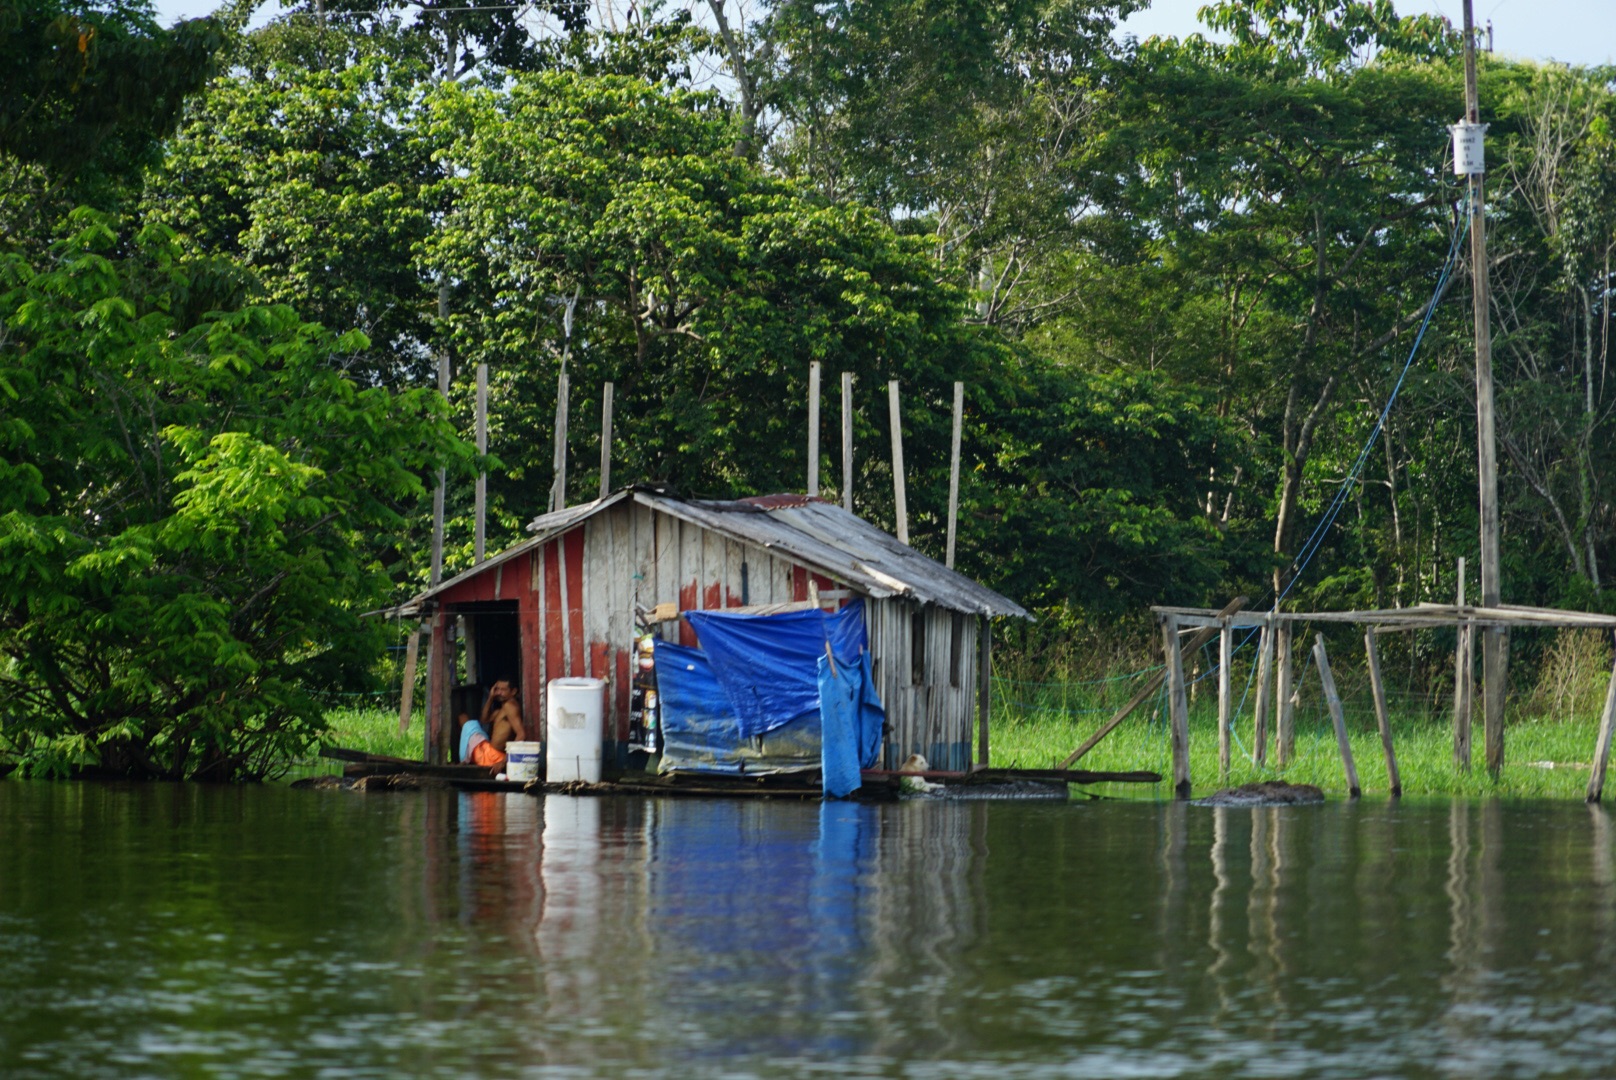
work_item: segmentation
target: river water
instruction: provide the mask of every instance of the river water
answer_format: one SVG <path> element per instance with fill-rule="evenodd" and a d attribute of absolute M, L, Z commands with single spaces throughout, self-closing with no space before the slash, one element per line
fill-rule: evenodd
<path fill-rule="evenodd" d="M 0 782 L 0 1076 L 757 1076 L 1616 1076 L 1616 828 L 1607 812 L 1574 804 L 1404 802 L 1238 811 L 1149 802 L 836 804 L 565 798 L 431 792 L 369 794 L 285 790 Z"/>

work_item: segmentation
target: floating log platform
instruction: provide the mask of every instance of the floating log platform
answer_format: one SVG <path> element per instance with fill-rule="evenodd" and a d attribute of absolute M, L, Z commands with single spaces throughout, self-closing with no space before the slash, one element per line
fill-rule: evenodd
<path fill-rule="evenodd" d="M 437 780 L 461 790 L 540 794 L 819 799 L 822 795 L 818 772 L 752 775 L 630 773 L 598 783 L 498 780 L 493 770 L 481 766 L 432 764 L 331 746 L 320 751 L 323 758 L 345 762 L 344 776 L 358 778 L 404 774 Z M 897 799 L 901 776 L 917 777 L 949 788 L 966 789 L 1027 785 L 1029 793 L 1039 787 L 1057 791 L 1070 784 L 1129 783 L 1159 784 L 1162 775 L 1150 771 L 1112 772 L 1084 770 L 991 768 L 968 771 L 933 771 L 906 774 L 891 770 L 862 771 L 863 786 L 853 797 L 867 802 Z"/>

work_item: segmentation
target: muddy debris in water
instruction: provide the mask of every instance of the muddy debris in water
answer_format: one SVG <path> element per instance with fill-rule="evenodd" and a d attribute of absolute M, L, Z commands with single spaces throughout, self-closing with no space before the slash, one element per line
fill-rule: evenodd
<path fill-rule="evenodd" d="M 356 792 L 370 792 L 400 790 L 416 790 L 448 786 L 444 782 L 435 778 L 401 773 L 363 777 L 333 776 L 329 775 L 302 778 L 293 782 L 290 786 L 295 789 L 314 790 L 338 790 Z"/>
<path fill-rule="evenodd" d="M 1292 784 L 1282 781 L 1266 781 L 1246 784 L 1236 788 L 1225 789 L 1207 797 L 1193 801 L 1194 806 L 1225 807 L 1250 807 L 1322 804 L 1325 800 L 1323 792 L 1316 786 L 1304 784 Z"/>

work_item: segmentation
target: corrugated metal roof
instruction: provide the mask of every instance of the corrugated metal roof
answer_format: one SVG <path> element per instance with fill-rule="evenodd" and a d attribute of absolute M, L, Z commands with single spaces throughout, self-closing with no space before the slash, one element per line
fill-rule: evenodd
<path fill-rule="evenodd" d="M 966 614 L 1031 618 L 1020 605 L 909 547 L 882 530 L 833 503 L 805 496 L 783 495 L 744 500 L 689 500 L 648 489 L 622 489 L 609 497 L 540 516 L 527 526 L 535 536 L 424 592 L 388 613 L 407 615 L 469 575 L 480 573 L 550 540 L 598 512 L 630 496 L 643 505 L 738 541 L 785 554 L 789 559 L 877 598 L 900 596 Z"/>
<path fill-rule="evenodd" d="M 683 500 L 647 492 L 637 492 L 636 501 L 738 540 L 783 553 L 792 559 L 877 597 L 902 596 L 955 611 L 995 616 L 1030 617 L 1024 609 L 1007 598 L 903 544 L 889 534 L 835 504 L 815 499 L 719 501 Z"/>

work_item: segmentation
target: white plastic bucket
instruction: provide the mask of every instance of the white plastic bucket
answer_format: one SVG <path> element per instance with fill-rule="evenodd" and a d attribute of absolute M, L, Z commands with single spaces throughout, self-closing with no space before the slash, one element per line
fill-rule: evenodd
<path fill-rule="evenodd" d="M 538 766 L 542 743 L 530 741 L 512 741 L 507 744 L 506 749 L 508 758 L 506 771 L 509 781 L 528 781 L 538 779 Z"/>
<path fill-rule="evenodd" d="M 562 783 L 575 780 L 598 783 L 601 775 L 602 727 L 605 682 L 592 678 L 562 678 L 553 680 L 548 685 L 546 771 L 547 783 Z"/>

